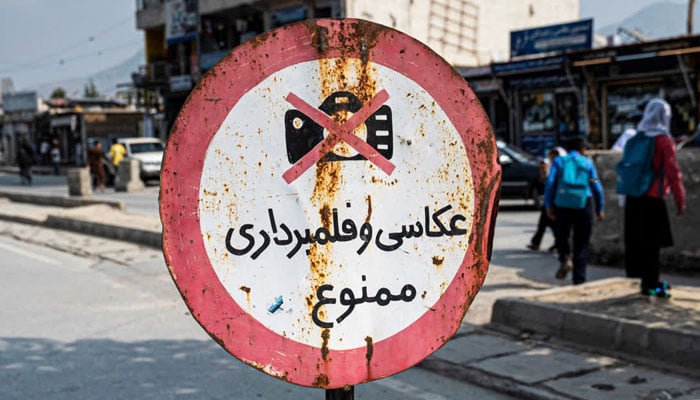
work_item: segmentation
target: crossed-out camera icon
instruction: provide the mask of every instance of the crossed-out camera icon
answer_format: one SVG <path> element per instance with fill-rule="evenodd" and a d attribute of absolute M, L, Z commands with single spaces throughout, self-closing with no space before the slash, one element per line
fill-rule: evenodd
<path fill-rule="evenodd" d="M 390 162 L 393 152 L 392 110 L 385 103 L 389 97 L 386 91 L 382 90 L 363 105 L 353 93 L 343 91 L 334 93 L 325 99 L 319 108 L 313 107 L 291 92 L 285 99 L 297 109 L 285 112 L 285 131 L 288 160 L 294 165 L 283 174 L 284 181 L 291 183 L 313 165 L 320 162 L 355 160 L 369 160 L 390 176 L 395 166 Z M 341 140 L 350 147 L 337 145 Z M 334 117 L 345 121 L 339 124 Z"/>

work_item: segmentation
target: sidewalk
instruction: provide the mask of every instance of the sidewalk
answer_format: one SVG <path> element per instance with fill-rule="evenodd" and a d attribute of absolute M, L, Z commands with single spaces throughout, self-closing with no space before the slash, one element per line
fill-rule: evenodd
<path fill-rule="evenodd" d="M 592 282 L 579 287 L 565 286 L 552 288 L 554 284 L 538 278 L 527 281 L 521 277 L 501 278 L 513 272 L 492 263 L 491 282 L 488 276 L 484 287 L 471 307 L 459 332 L 437 352 L 418 365 L 442 375 L 480 385 L 522 399 L 700 399 L 700 368 L 692 360 L 700 360 L 700 341 L 697 334 L 700 323 L 700 287 L 698 279 L 685 279 L 691 286 L 673 289 L 680 296 L 665 303 L 652 303 L 637 304 L 639 321 L 629 320 L 629 313 L 619 311 L 619 307 L 628 307 L 629 287 L 617 279 L 604 280 L 617 272 L 611 268 L 591 268 Z M 161 225 L 158 217 L 132 214 L 111 205 L 96 204 L 68 207 L 45 205 L 46 200 L 37 194 L 35 200 L 44 204 L 11 201 L 0 194 L 0 219 L 61 229 L 133 242 L 159 249 L 161 245 Z M 673 360 L 660 360 L 658 354 L 664 354 L 664 347 L 674 343 L 674 352 L 685 349 L 685 362 L 673 364 Z M 670 324 L 661 317 L 675 309 L 682 309 L 687 324 Z M 507 231 L 502 231 L 502 246 L 493 258 L 503 257 L 505 245 L 512 247 L 515 239 L 509 238 Z M 668 334 L 665 340 L 656 340 L 651 332 L 661 330 Z M 651 351 L 647 354 L 630 345 L 630 340 Z M 592 297 L 592 293 L 605 293 L 605 299 Z M 523 251 L 521 258 L 533 254 Z M 479 314 L 488 313 L 485 321 Z M 608 322 L 601 324 L 598 317 Z M 647 328 L 645 334 L 639 326 Z M 641 296 L 631 296 L 637 301 Z"/>
<path fill-rule="evenodd" d="M 652 360 L 633 361 L 625 357 L 603 353 L 549 337 L 524 333 L 518 336 L 503 334 L 481 327 L 463 325 L 462 329 L 446 345 L 419 365 L 445 376 L 474 383 L 522 399 L 554 400 L 559 399 L 595 400 L 612 399 L 700 399 L 700 378 L 675 373 L 651 364 Z"/>

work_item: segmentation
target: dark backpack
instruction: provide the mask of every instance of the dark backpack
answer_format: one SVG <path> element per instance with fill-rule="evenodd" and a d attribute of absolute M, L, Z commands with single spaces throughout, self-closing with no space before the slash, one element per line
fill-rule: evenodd
<path fill-rule="evenodd" d="M 557 207 L 575 209 L 582 209 L 586 206 L 589 195 L 589 187 L 590 179 L 587 167 L 587 158 L 572 153 L 562 157 L 561 169 L 559 173 L 554 200 L 554 203 Z"/>
<path fill-rule="evenodd" d="M 624 148 L 621 161 L 616 164 L 617 179 L 616 186 L 617 193 L 634 197 L 639 197 L 644 195 L 651 185 L 655 177 L 655 173 L 653 169 L 653 158 L 655 147 L 655 137 L 648 137 L 643 132 L 639 132 L 628 140 Z"/>

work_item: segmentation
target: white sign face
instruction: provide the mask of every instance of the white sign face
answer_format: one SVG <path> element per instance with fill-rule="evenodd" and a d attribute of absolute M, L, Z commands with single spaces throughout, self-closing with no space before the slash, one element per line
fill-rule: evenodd
<path fill-rule="evenodd" d="M 329 349 L 342 350 L 365 346 L 367 336 L 378 342 L 405 329 L 434 306 L 463 264 L 473 226 L 474 186 L 463 140 L 437 101 L 414 81 L 389 67 L 359 60 L 330 59 L 297 63 L 273 73 L 242 96 L 214 134 L 204 158 L 199 191 L 199 214 L 202 239 L 212 268 L 230 296 L 246 312 L 270 330 L 287 339 L 318 347 L 322 338 Z M 344 141 L 337 142 L 329 156 L 295 172 L 294 167 L 320 141 L 329 140 L 329 130 L 322 127 L 324 117 L 335 121 L 381 153 L 385 163 L 368 162 L 362 154 Z M 342 63 L 346 75 L 344 83 L 310 84 L 308 77 L 322 75 L 324 69 L 334 69 Z M 369 101 L 361 101 L 353 94 L 369 75 L 374 83 L 373 108 L 367 109 Z M 351 125 L 349 117 L 363 113 L 362 122 Z"/>
<path fill-rule="evenodd" d="M 389 376 L 413 366 L 438 349 L 455 333 L 484 280 L 488 265 L 500 177 L 496 146 L 487 116 L 465 80 L 451 66 L 424 45 L 395 30 L 358 19 L 321 19 L 288 25 L 259 36 L 233 50 L 207 73 L 190 95 L 174 125 L 166 147 L 162 169 L 160 205 L 164 255 L 172 277 L 193 316 L 216 342 L 242 361 L 270 375 L 302 386 L 339 388 Z"/>

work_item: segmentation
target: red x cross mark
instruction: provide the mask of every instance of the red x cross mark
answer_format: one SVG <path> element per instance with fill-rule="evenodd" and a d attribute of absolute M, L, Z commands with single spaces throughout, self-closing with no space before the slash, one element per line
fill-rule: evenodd
<path fill-rule="evenodd" d="M 322 111 L 309 104 L 294 94 L 290 92 L 286 98 L 289 103 L 329 132 L 328 136 L 314 147 L 283 174 L 283 178 L 288 184 L 292 182 L 327 154 L 341 139 L 388 175 L 392 173 L 395 168 L 394 164 L 384 157 L 374 148 L 352 132 L 363 123 L 390 98 L 386 90 L 381 90 L 345 122 L 340 124 Z"/>

